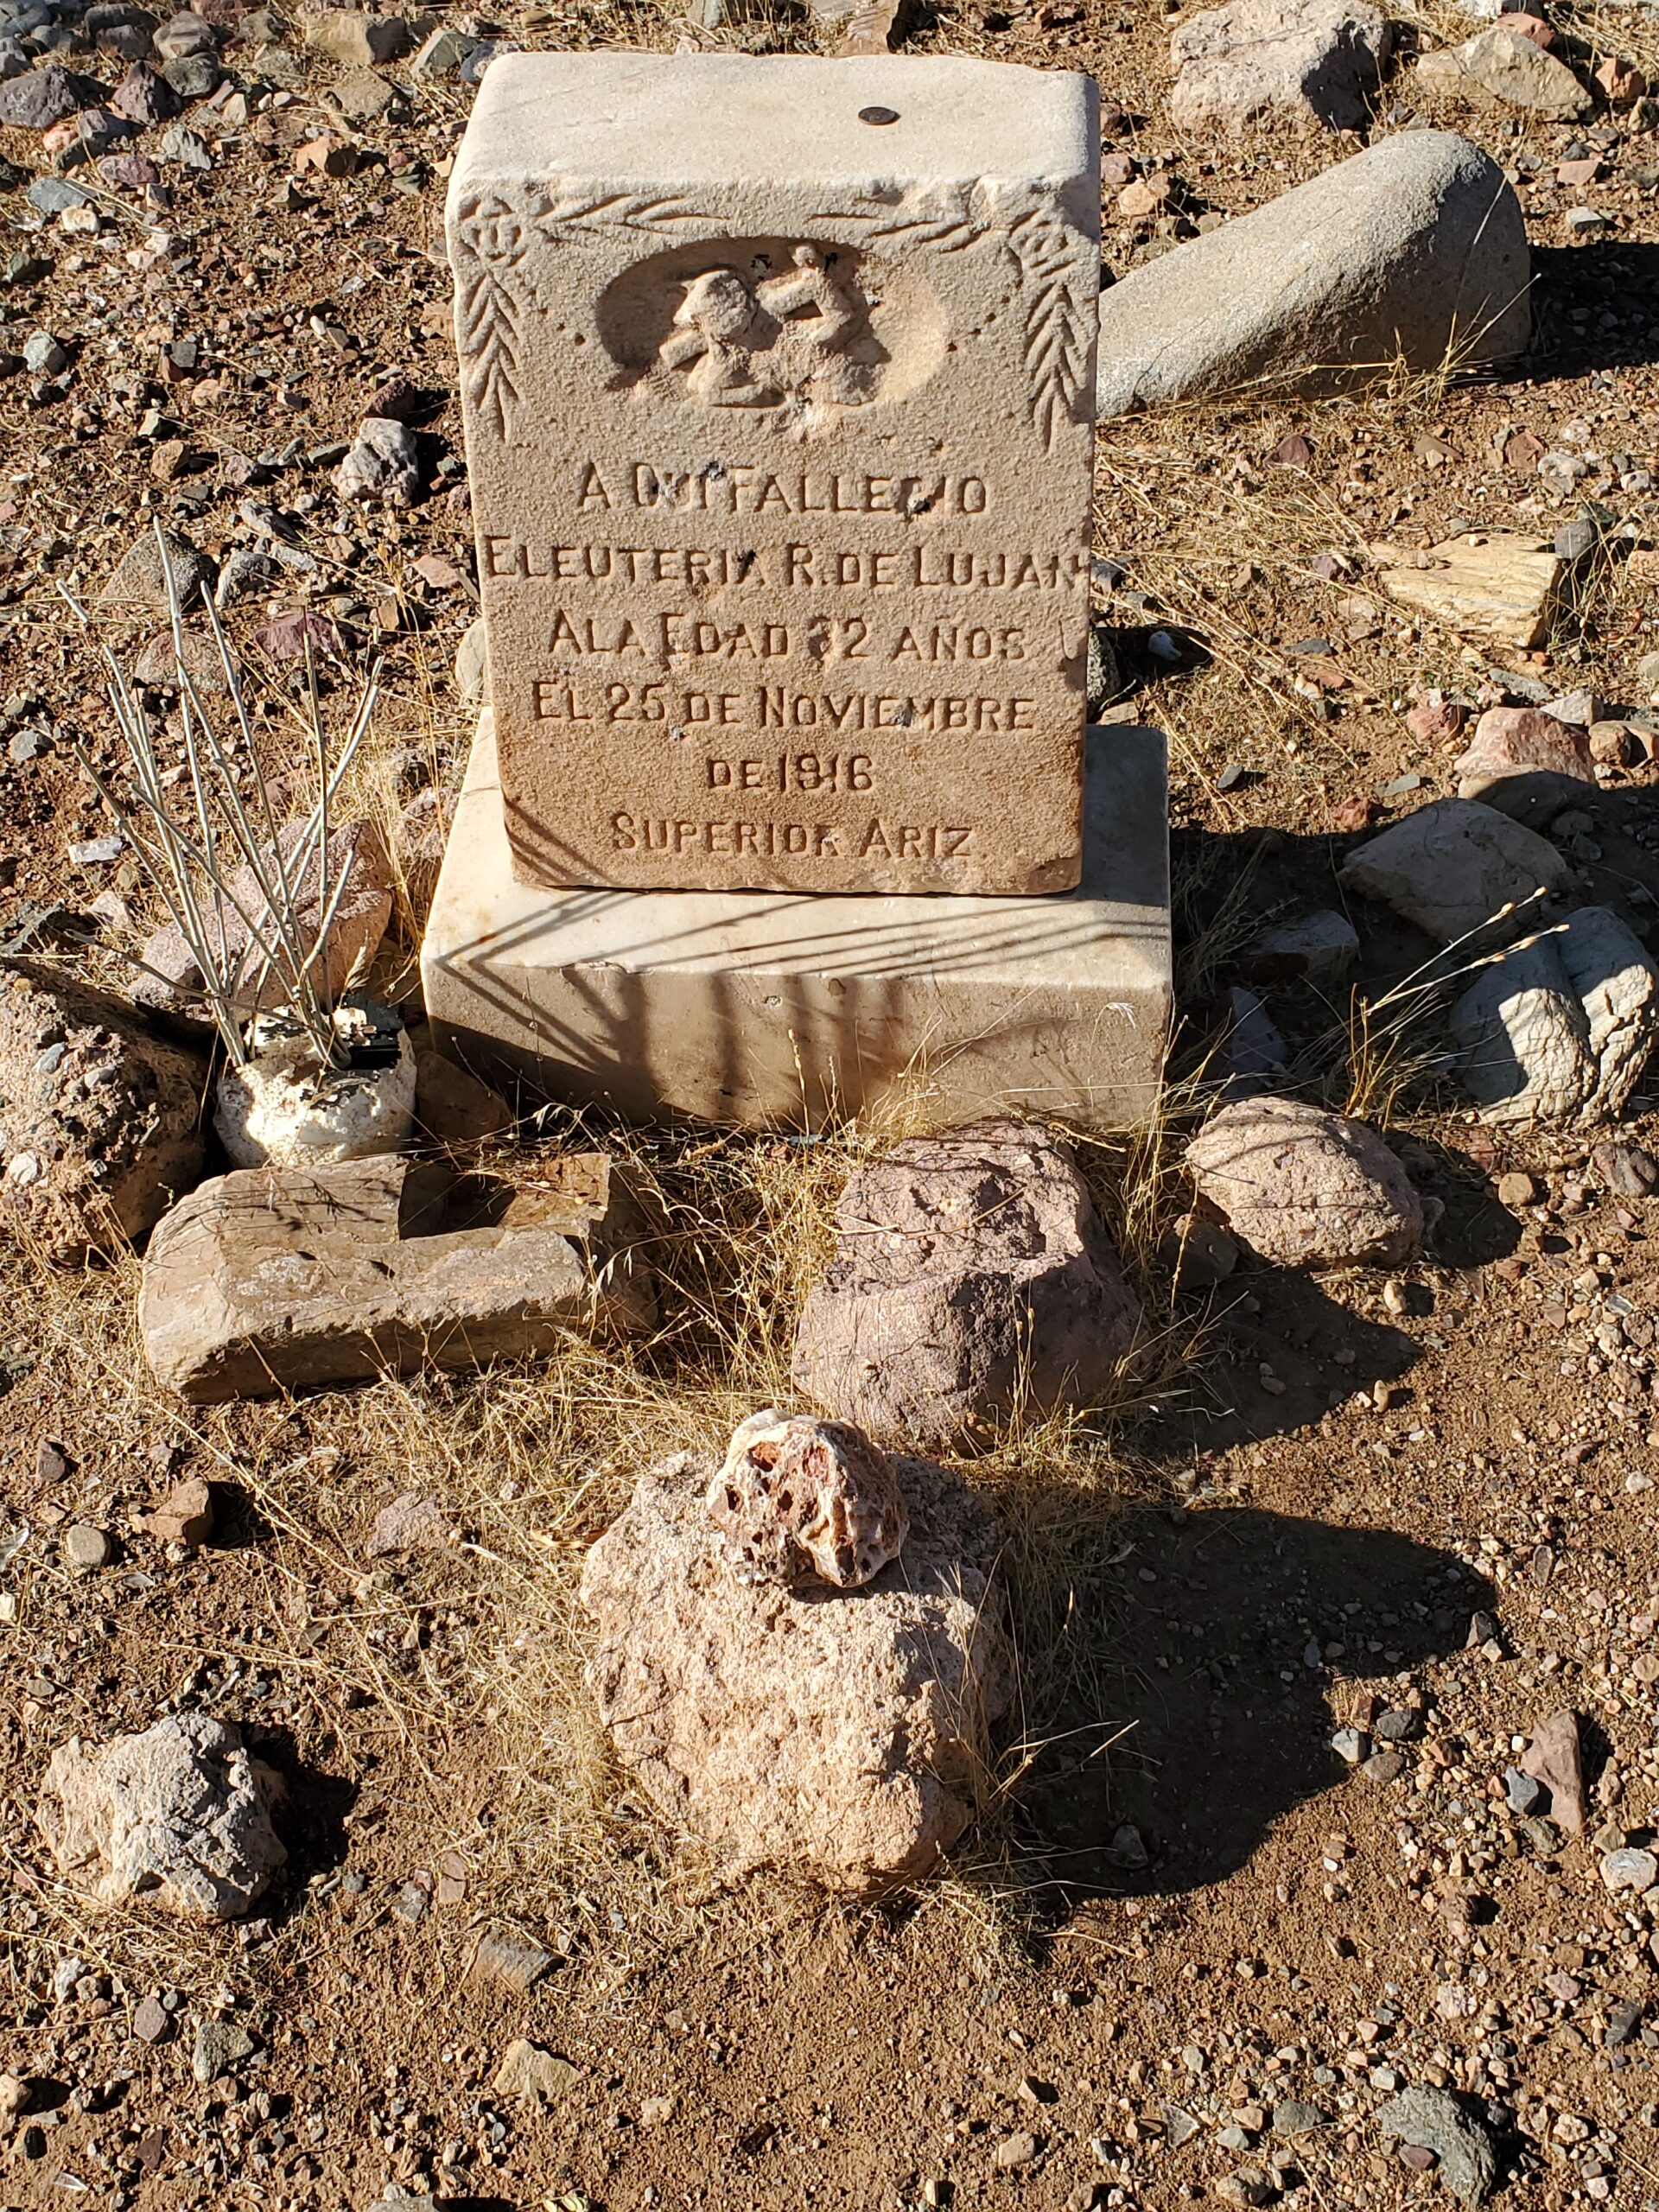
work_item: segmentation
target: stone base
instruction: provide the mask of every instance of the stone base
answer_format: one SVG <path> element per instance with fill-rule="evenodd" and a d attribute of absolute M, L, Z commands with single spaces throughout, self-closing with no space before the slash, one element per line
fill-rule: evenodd
<path fill-rule="evenodd" d="M 739 1127 L 811 1123 L 868 1109 L 903 1083 L 915 1084 L 926 1120 L 941 1124 L 1001 1109 L 1048 1113 L 1093 1127 L 1129 1128 L 1149 1119 L 1157 1100 L 1172 1001 L 1165 740 L 1156 729 L 1118 724 L 1091 730 L 1088 738 L 1083 880 L 1077 891 L 1040 897 L 888 896 L 549 889 L 513 878 L 487 708 L 481 716 L 422 949 L 425 1001 L 437 1042 L 492 1081 L 516 1075 L 540 1091 L 570 1101 L 601 1102 L 637 1120 L 684 1116 Z"/>

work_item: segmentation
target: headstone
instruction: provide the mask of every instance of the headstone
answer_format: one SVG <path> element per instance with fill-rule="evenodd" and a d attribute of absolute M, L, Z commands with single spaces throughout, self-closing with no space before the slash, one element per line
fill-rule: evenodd
<path fill-rule="evenodd" d="M 447 224 L 506 832 L 517 874 L 539 885 L 722 891 L 1063 893 L 1079 883 L 1094 335 L 1098 310 L 1097 123 L 1088 78 L 968 60 L 601 53 L 502 54 L 486 76 L 451 181 Z"/>

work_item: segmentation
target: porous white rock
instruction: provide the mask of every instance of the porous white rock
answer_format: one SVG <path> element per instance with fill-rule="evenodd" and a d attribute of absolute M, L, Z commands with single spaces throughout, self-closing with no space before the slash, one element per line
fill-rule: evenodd
<path fill-rule="evenodd" d="M 1414 1255 L 1440 1207 L 1420 1198 L 1400 1160 L 1367 1125 L 1300 1100 L 1255 1098 L 1224 1106 L 1188 1147 L 1187 1164 L 1199 1193 L 1262 1258 L 1283 1266 L 1396 1265 Z"/>
<path fill-rule="evenodd" d="M 262 1016 L 253 1025 L 254 1057 L 245 1065 L 226 1066 L 215 1093 L 214 1128 L 236 1167 L 312 1164 L 353 1160 L 395 1150 L 409 1139 L 413 1125 L 416 1071 L 416 1054 L 401 1024 L 380 1008 L 369 1017 L 373 1037 L 357 1035 L 365 1010 L 361 1005 L 334 1009 L 334 1027 L 353 1039 L 352 1062 L 340 1067 L 321 1066 L 311 1039 L 295 1024 Z"/>
<path fill-rule="evenodd" d="M 58 1748 L 48 1767 L 37 1819 L 62 1872 L 89 1883 L 93 1895 L 107 1904 L 142 1896 L 178 1913 L 223 1919 L 245 1915 L 287 1857 L 270 1819 L 282 1784 L 273 1770 L 249 1757 L 236 1727 L 200 1713 L 170 1715 L 145 1732 L 116 1738 L 101 1750 L 88 1750 L 77 1737 Z"/>
<path fill-rule="evenodd" d="M 1659 970 L 1626 925 L 1606 907 L 1580 907 L 1554 927 L 1524 940 L 1484 967 L 1452 1010 L 1449 1026 L 1458 1049 L 1460 1077 L 1489 1123 L 1587 1127 L 1618 1115 L 1627 1103 L 1659 1038 Z"/>
<path fill-rule="evenodd" d="M 1432 803 L 1382 831 L 1347 856 L 1338 874 L 1343 888 L 1377 899 L 1444 944 L 1466 936 L 1504 909 L 1533 899 L 1536 893 L 1557 893 L 1569 887 L 1571 868 L 1553 844 L 1488 804 L 1474 800 L 1448 799 Z"/>
<path fill-rule="evenodd" d="M 986 1508 L 954 1477 L 931 1463 L 899 1458 L 895 1465 L 912 1523 L 902 1557 L 860 1589 L 789 1592 L 775 1582 L 742 1583 L 731 1573 L 703 1499 L 714 1464 L 683 1455 L 641 1477 L 629 1507 L 587 1554 L 581 1599 L 595 1628 L 588 1680 L 618 1755 L 671 1823 L 700 1839 L 731 1874 L 768 1866 L 813 1877 L 839 1893 L 871 1896 L 927 1874 L 973 1820 L 989 1754 L 988 1732 L 1012 1697 L 1011 1662 L 993 1570 L 999 1534 Z"/>
<path fill-rule="evenodd" d="M 734 1569 L 743 1580 L 773 1581 L 795 1589 L 817 1582 L 846 1589 L 862 1585 L 899 1554 L 909 1526 L 891 1458 L 855 1427 L 769 1409 L 750 1415 L 734 1433 L 727 1457 L 707 1492 L 707 1503 Z"/>

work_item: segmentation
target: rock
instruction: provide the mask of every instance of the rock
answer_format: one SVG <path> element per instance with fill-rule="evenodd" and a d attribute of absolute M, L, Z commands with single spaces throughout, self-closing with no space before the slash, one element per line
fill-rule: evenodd
<path fill-rule="evenodd" d="M 495 2097 L 540 2109 L 553 2106 L 579 2077 L 578 2069 L 569 2061 L 522 2037 L 510 2042 L 491 2085 Z"/>
<path fill-rule="evenodd" d="M 143 129 L 172 119 L 179 111 L 180 99 L 165 79 L 140 60 L 129 68 L 111 94 L 110 107 L 118 116 Z"/>
<path fill-rule="evenodd" d="M 1499 2171 L 1496 2141 L 1485 2122 L 1466 2109 L 1446 2090 L 1414 2086 L 1399 2093 L 1379 2107 L 1375 2119 L 1384 2133 L 1435 2155 L 1444 2183 L 1465 2204 L 1478 2207 L 1491 2195 Z"/>
<path fill-rule="evenodd" d="M 241 963 L 229 996 L 238 1009 L 247 1014 L 279 1007 L 285 996 L 278 977 L 267 971 L 247 914 L 264 936 L 269 912 L 258 876 L 274 882 L 279 864 L 290 877 L 298 929 L 308 948 L 314 944 L 327 912 L 330 917 L 324 948 L 311 973 L 322 1002 L 331 1004 L 365 970 L 382 942 L 394 906 L 390 867 L 378 831 L 362 818 L 346 823 L 328 839 L 326 873 L 315 849 L 302 876 L 298 863 L 306 824 L 294 820 L 279 829 L 276 847 L 261 852 L 259 875 L 246 865 L 233 872 L 227 890 L 228 906 L 221 918 L 204 915 L 204 929 L 220 936 L 220 960 Z M 203 979 L 194 953 L 177 925 L 168 922 L 148 938 L 138 956 L 143 968 L 133 994 L 140 1003 L 173 1008 L 200 1005 Z"/>
<path fill-rule="evenodd" d="M 1381 544 L 1371 548 L 1377 584 L 1392 597 L 1452 632 L 1479 637 L 1526 652 L 1542 644 L 1560 606 L 1567 567 L 1551 545 L 1517 533 L 1493 531 L 1443 541 L 1422 554 Z"/>
<path fill-rule="evenodd" d="M 1455 50 L 1463 85 L 1505 106 L 1522 109 L 1548 120 L 1567 121 L 1588 114 L 1594 106 L 1593 97 L 1566 64 L 1527 36 L 1518 35 L 1500 20 Z"/>
<path fill-rule="evenodd" d="M 220 652 L 211 631 L 203 623 L 182 623 L 176 640 L 170 626 L 156 633 L 143 646 L 132 668 L 136 682 L 147 687 L 177 692 L 181 688 L 180 667 L 198 692 L 207 696 L 228 696 L 230 686 Z"/>
<path fill-rule="evenodd" d="M 1606 907 L 1583 907 L 1483 966 L 1448 1016 L 1462 1081 L 1488 1123 L 1552 1127 L 1591 1126 L 1620 1114 L 1634 1090 L 1659 1035 L 1659 970 L 1626 925 Z"/>
<path fill-rule="evenodd" d="M 454 669 L 456 690 L 463 705 L 475 705 L 485 700 L 488 677 L 488 643 L 484 616 L 479 615 L 464 632 L 456 653 Z"/>
<path fill-rule="evenodd" d="M 97 88 L 54 61 L 0 82 L 0 126 L 44 132 L 54 124 L 88 105 L 97 96 Z"/>
<path fill-rule="evenodd" d="M 147 2044 L 154 2045 L 169 2038 L 173 2027 L 173 2018 L 157 1996 L 151 1993 L 142 1999 L 133 2012 L 130 2025 L 133 2037 Z"/>
<path fill-rule="evenodd" d="M 199 1546 L 213 1533 L 214 1510 L 210 1484 L 201 1477 L 189 1477 L 177 1484 L 156 1509 L 149 1513 L 136 1516 L 135 1525 L 143 1533 L 162 1542 Z"/>
<path fill-rule="evenodd" d="M 157 1378 L 197 1404 L 429 1368 L 461 1369 L 556 1349 L 574 1329 L 628 1333 L 651 1326 L 656 1313 L 648 1270 L 637 1245 L 639 1221 L 620 1176 L 607 1155 L 590 1152 L 539 1164 L 537 1183 L 518 1191 L 493 1178 L 459 1178 L 451 1167 L 388 1154 L 308 1171 L 251 1168 L 212 1180 L 166 1217 L 146 1255 L 138 1312 L 146 1354 Z"/>
<path fill-rule="evenodd" d="M 1040 2155 L 1041 2146 L 1039 2138 L 1028 2132 L 1019 2132 L 1003 2137 L 992 2153 L 992 2164 L 1000 2170 L 1007 2171 L 1017 2169 L 1033 2163 Z"/>
<path fill-rule="evenodd" d="M 457 1536 L 435 1501 L 412 1491 L 401 1494 L 378 1513 L 367 1546 L 369 1556 L 378 1559 L 421 1549 L 442 1550 L 453 1548 Z"/>
<path fill-rule="evenodd" d="M 37 1818 L 62 1873 L 91 1881 L 92 1894 L 106 1904 L 141 1896 L 179 1914 L 226 1919 L 245 1915 L 287 1857 L 270 1820 L 281 1783 L 272 1770 L 249 1758 L 236 1727 L 194 1712 L 171 1715 L 143 1732 L 115 1738 L 101 1751 L 87 1751 L 76 1738 L 57 1749 L 48 1769 Z"/>
<path fill-rule="evenodd" d="M 868 1431 L 934 1447 L 986 1440 L 993 1427 L 1020 1408 L 1042 1413 L 1069 1399 L 1088 1404 L 1105 1393 L 1135 1338 L 1141 1318 L 1070 1149 L 1045 1130 L 1014 1119 L 992 1119 L 943 1135 L 909 1139 L 850 1178 L 837 1209 L 836 1255 L 807 1300 L 798 1330 L 792 1371 L 796 1387 L 834 1414 Z"/>
<path fill-rule="evenodd" d="M 1419 1197 L 1399 1160 L 1366 1125 L 1304 1102 L 1285 1098 L 1263 1098 L 1223 1106 L 1188 1147 L 1187 1164 L 1201 1196 L 1220 1212 L 1230 1228 L 1266 1261 L 1281 1266 L 1397 1265 L 1414 1255 L 1437 1213 Z"/>
<path fill-rule="evenodd" d="M 628 1510 L 587 1554 L 581 1599 L 596 1629 L 588 1681 L 618 1754 L 672 1824 L 701 1838 L 733 1876 L 767 1865 L 815 1878 L 835 1892 L 872 1896 L 927 1874 L 973 1819 L 988 1726 L 1005 1711 L 1011 1692 L 1009 1658 L 992 1570 L 998 1537 L 986 1509 L 952 1477 L 929 1463 L 900 1458 L 895 1467 L 912 1520 L 903 1557 L 857 1592 L 791 1593 L 775 1583 L 741 1584 L 727 1569 L 702 1497 L 715 1469 L 686 1454 L 641 1477 Z"/>
<path fill-rule="evenodd" d="M 130 1007 L 40 963 L 0 960 L 0 1220 L 55 1264 L 70 1265 L 142 1236 L 200 1173 L 203 1144 L 197 1122 L 207 1071 L 202 1056 L 149 1033 Z"/>
<path fill-rule="evenodd" d="M 181 10 L 173 15 L 152 34 L 154 50 L 163 63 L 214 53 L 216 46 L 214 29 L 206 17 L 190 10 Z"/>
<path fill-rule="evenodd" d="M 1278 2191 L 1264 2171 L 1254 2167 L 1243 2166 L 1219 2177 L 1213 2184 L 1215 2193 L 1222 2201 L 1236 2206 L 1255 2208 L 1270 2205 Z"/>
<path fill-rule="evenodd" d="M 506 1132 L 513 1126 L 513 1112 L 501 1095 L 465 1069 L 429 1046 L 424 1049 L 416 1045 L 415 1122 L 436 1143 L 457 1145 L 475 1144 Z"/>
<path fill-rule="evenodd" d="M 1558 1827 L 1574 1835 L 1583 1831 L 1585 1815 L 1579 1724 L 1574 1713 L 1561 1709 L 1541 1722 L 1520 1761 L 1521 1769 L 1550 1792 L 1549 1816 Z"/>
<path fill-rule="evenodd" d="M 1375 91 L 1389 44 L 1389 22 L 1367 0 L 1228 0 L 1228 4 L 1200 12 L 1180 25 L 1171 38 L 1171 63 L 1177 75 L 1169 97 L 1170 121 L 1179 134 L 1199 134 L 1217 127 L 1239 131 L 1253 124 L 1357 130 L 1369 121 L 1370 95 Z"/>
<path fill-rule="evenodd" d="M 188 610 L 198 600 L 204 585 L 212 582 L 213 565 L 184 539 L 173 532 L 162 532 L 166 563 L 154 531 L 137 538 L 99 594 L 99 604 L 113 607 L 128 603 L 168 608 L 167 575 L 169 570 L 181 607 Z"/>
<path fill-rule="evenodd" d="M 1300 2101 L 1287 2100 L 1275 2106 L 1273 2112 L 1272 2130 L 1274 2134 L 1285 2138 L 1293 2138 L 1311 2133 L 1329 2125 L 1327 2116 L 1316 2107 Z"/>
<path fill-rule="evenodd" d="M 1515 1767 L 1509 1767 L 1504 1773 L 1505 1800 L 1509 1808 L 1519 1815 L 1529 1815 L 1535 1812 L 1541 1801 L 1543 1793 L 1541 1784 L 1531 1776 Z"/>
<path fill-rule="evenodd" d="M 66 1532 L 62 1541 L 62 1552 L 67 1563 L 76 1572 L 84 1573 L 95 1572 L 107 1566 L 114 1556 L 114 1548 L 108 1533 L 88 1523 L 73 1523 Z"/>
<path fill-rule="evenodd" d="M 555 1965 L 554 1956 L 535 1942 L 505 1931 L 486 1932 L 478 1942 L 467 1970 L 470 1980 L 494 1982 L 515 1994 L 526 1994 Z"/>
<path fill-rule="evenodd" d="M 1533 1177 L 1522 1171 L 1512 1171 L 1501 1176 L 1497 1185 L 1497 1194 L 1501 1204 L 1510 1208 L 1522 1207 L 1535 1203 L 1538 1194 Z"/>
<path fill-rule="evenodd" d="M 28 2110 L 32 2094 L 32 2083 L 29 2078 L 9 2073 L 0 2073 L 0 2127 L 6 2126 Z"/>
<path fill-rule="evenodd" d="M 454 75 L 480 42 L 477 37 L 454 25 L 443 25 L 429 34 L 410 65 L 410 76 L 418 80 L 433 81 Z"/>
<path fill-rule="evenodd" d="M 209 172 L 213 166 L 213 155 L 206 141 L 199 133 L 175 122 L 166 130 L 156 149 L 157 158 L 162 162 L 174 163 L 199 173 Z"/>
<path fill-rule="evenodd" d="M 1643 1147 L 1604 1141 L 1594 1147 L 1591 1157 L 1597 1173 L 1607 1189 L 1621 1196 L 1645 1198 L 1659 1193 L 1659 1161 Z"/>
<path fill-rule="evenodd" d="M 1477 801 L 1451 799 L 1433 802 L 1392 825 L 1349 855 L 1338 873 L 1342 887 L 1382 902 L 1444 945 L 1466 937 L 1504 909 L 1532 899 L 1540 890 L 1553 893 L 1567 890 L 1572 880 L 1570 867 L 1553 845 L 1493 808 Z M 1535 906 L 1524 918 L 1535 919 Z"/>
<path fill-rule="evenodd" d="M 401 103 L 397 89 L 384 77 L 371 69 L 353 69 L 344 73 L 329 91 L 328 100 L 346 122 L 361 124 L 375 121 Z"/>
<path fill-rule="evenodd" d="M 1343 982 L 1357 964 L 1360 945 L 1357 934 L 1345 916 L 1329 909 L 1318 909 L 1296 920 L 1271 926 L 1253 941 L 1239 962 L 1240 971 L 1254 982 L 1304 981 L 1320 990 L 1330 990 Z"/>
<path fill-rule="evenodd" d="M 256 2051 L 257 2045 L 248 2031 L 235 2021 L 210 2017 L 197 2022 L 192 2056 L 192 2073 L 198 2085 L 207 2087 L 226 2074 L 232 2073 Z"/>
<path fill-rule="evenodd" d="M 1331 1739 L 1331 1747 L 1347 1765 L 1353 1766 L 1361 1764 L 1368 1755 L 1369 1747 L 1368 1739 L 1363 1732 L 1351 1726 L 1337 1729 Z"/>
<path fill-rule="evenodd" d="M 216 60 L 206 53 L 176 57 L 166 62 L 162 73 L 164 80 L 170 90 L 182 100 L 192 101 L 206 98 L 214 91 L 221 80 L 221 73 Z"/>
<path fill-rule="evenodd" d="M 334 9 L 308 18 L 305 23 L 305 42 L 310 49 L 345 67 L 372 67 L 398 58 L 406 51 L 410 35 L 407 23 L 401 16 L 374 16 L 356 10 Z"/>
<path fill-rule="evenodd" d="M 1253 993 L 1235 985 L 1227 995 L 1226 1027 L 1219 1046 L 1217 1071 L 1224 1077 L 1222 1096 L 1230 1101 L 1256 1096 L 1284 1075 L 1289 1050 L 1262 1001 Z"/>
<path fill-rule="evenodd" d="M 1194 1211 L 1179 1217 L 1166 1246 L 1166 1259 L 1179 1290 L 1193 1294 L 1216 1287 L 1233 1273 L 1240 1254 L 1236 1240 L 1217 1224 Z"/>
<path fill-rule="evenodd" d="M 1659 1883 L 1659 1859 L 1652 1850 L 1624 1847 L 1605 1854 L 1600 1864 L 1601 1877 L 1610 1893 L 1644 1892 Z"/>
<path fill-rule="evenodd" d="M 24 343 L 23 358 L 25 366 L 35 375 L 44 377 L 57 377 L 67 367 L 70 357 L 67 350 L 53 334 L 44 330 L 31 333 Z"/>
<path fill-rule="evenodd" d="M 1463 799 L 1480 798 L 1515 818 L 1541 826 L 1588 786 L 1594 788 L 1593 760 L 1586 731 L 1537 709 L 1499 707 L 1488 709 L 1478 721 L 1471 742 L 1452 765 Z"/>
<path fill-rule="evenodd" d="M 1267 384 L 1317 392 L 1385 375 L 1397 359 L 1418 372 L 1438 368 L 1451 353 L 1492 364 L 1524 354 L 1529 337 L 1529 258 L 1522 213 L 1514 192 L 1487 154 L 1454 132 L 1417 130 L 1393 135 L 1275 200 L 1125 274 L 1102 294 L 1096 406 L 1101 416 Z"/>
<path fill-rule="evenodd" d="M 786 1414 L 772 1408 L 748 1417 L 734 1430 L 725 1461 L 709 1485 L 706 1503 L 721 1541 L 722 1556 L 741 1581 L 772 1581 L 791 1591 L 818 1584 L 842 1589 L 861 1586 L 900 1554 L 909 1518 L 889 1456 L 850 1425 Z"/>
<path fill-rule="evenodd" d="M 342 499 L 359 503 L 376 501 L 384 505 L 412 505 L 420 490 L 421 478 L 416 435 L 403 423 L 389 419 L 371 417 L 361 424 L 356 442 L 334 473 L 333 482 Z"/>

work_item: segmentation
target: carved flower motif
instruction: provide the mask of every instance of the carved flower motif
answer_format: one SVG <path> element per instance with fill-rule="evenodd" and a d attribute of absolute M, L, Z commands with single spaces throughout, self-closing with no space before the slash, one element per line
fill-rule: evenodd
<path fill-rule="evenodd" d="M 493 267 L 514 267 L 521 261 L 530 244 L 531 230 L 523 213 L 504 197 L 492 194 L 481 199 L 467 226 L 467 240 L 480 260 Z"/>

